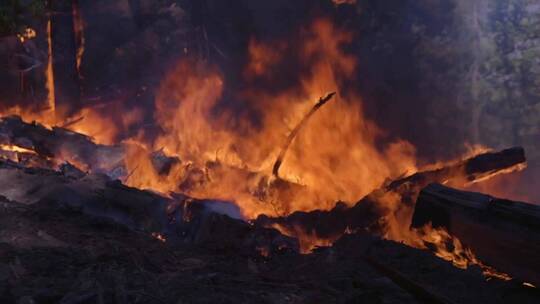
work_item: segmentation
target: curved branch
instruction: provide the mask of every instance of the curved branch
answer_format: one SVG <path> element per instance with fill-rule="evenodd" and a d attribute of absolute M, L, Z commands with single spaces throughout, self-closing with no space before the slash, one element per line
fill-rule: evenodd
<path fill-rule="evenodd" d="M 277 178 L 279 178 L 279 170 L 285 157 L 289 147 L 296 136 L 301 129 L 306 123 L 313 114 L 321 107 L 325 104 L 332 99 L 336 92 L 328 93 L 325 97 L 321 97 L 319 100 L 293 130 L 289 135 L 276 160 L 273 167 L 272 174 Z"/>

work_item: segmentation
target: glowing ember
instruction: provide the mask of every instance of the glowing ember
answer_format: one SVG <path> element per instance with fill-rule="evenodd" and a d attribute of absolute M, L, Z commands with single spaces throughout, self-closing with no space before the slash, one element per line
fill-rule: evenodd
<path fill-rule="evenodd" d="M 495 172 L 492 172 L 479 177 L 470 183 L 472 184 L 482 182 L 490 179 L 494 177 L 499 175 L 512 173 L 521 171 L 527 168 L 527 164 L 525 163 L 521 163 L 509 168 L 508 168 L 504 170 L 499 170 Z"/>
<path fill-rule="evenodd" d="M 300 245 L 300 252 L 303 254 L 309 254 L 315 249 L 319 247 L 327 247 L 332 246 L 332 244 L 342 235 L 338 235 L 334 238 L 322 238 L 318 236 L 313 232 L 308 232 L 300 226 L 294 226 L 292 231 L 288 227 L 275 223 L 271 227 L 279 231 L 284 235 L 294 237 L 299 239 Z"/>
<path fill-rule="evenodd" d="M 0 150 L 13 152 L 20 153 L 36 154 L 36 155 L 38 154 L 34 151 L 33 150 L 18 146 L 14 145 L 2 144 L 0 144 Z"/>
<path fill-rule="evenodd" d="M 152 236 L 153 237 L 161 242 L 165 243 L 166 242 L 166 238 L 161 234 L 159 233 L 155 233 L 155 232 L 151 234 Z"/>
<path fill-rule="evenodd" d="M 23 43 L 28 40 L 35 38 L 37 35 L 35 30 L 31 28 L 27 28 L 21 33 L 17 34 L 17 36 L 19 39 L 21 43 Z"/>

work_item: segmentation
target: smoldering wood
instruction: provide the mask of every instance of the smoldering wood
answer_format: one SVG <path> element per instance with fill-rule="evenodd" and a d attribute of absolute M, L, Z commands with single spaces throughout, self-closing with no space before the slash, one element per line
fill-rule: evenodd
<path fill-rule="evenodd" d="M 461 191 L 438 184 L 430 184 L 420 192 L 412 220 L 412 228 L 418 228 L 430 223 L 435 227 L 444 227 L 450 234 L 459 238 L 462 243 L 473 251 L 481 261 L 513 276 L 520 280 L 540 286 L 540 259 L 537 254 L 540 250 L 540 206 L 497 198 L 488 195 L 472 192 Z"/>
<path fill-rule="evenodd" d="M 65 209 L 69 209 L 91 216 L 111 221 L 135 231 L 141 231 L 148 234 L 157 233 L 164 236 L 170 243 L 190 243 L 214 248 L 252 252 L 263 248 L 270 254 L 286 251 L 298 252 L 298 240 L 281 235 L 277 230 L 253 226 L 242 220 L 238 207 L 228 202 L 195 199 L 182 194 L 173 194 L 170 198 L 151 192 L 129 187 L 102 174 L 87 174 L 68 164 L 63 165 L 60 171 L 38 168 L 27 168 L 17 163 L 0 160 L 0 191 L 8 201 L 51 211 Z"/>

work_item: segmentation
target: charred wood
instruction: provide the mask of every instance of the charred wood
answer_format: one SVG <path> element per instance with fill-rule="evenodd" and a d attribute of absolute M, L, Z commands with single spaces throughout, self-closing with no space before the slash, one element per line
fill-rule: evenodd
<path fill-rule="evenodd" d="M 432 184 L 421 190 L 416 206 L 412 222 L 412 228 L 419 228 L 430 223 L 435 227 L 444 227 L 451 234 L 459 238 L 462 243 L 473 250 L 480 260 L 520 280 L 540 286 L 540 259 L 537 254 L 540 250 L 540 206 L 519 202 L 495 198 L 491 196 L 478 193 L 457 190 L 438 184 Z"/>
<path fill-rule="evenodd" d="M 287 227 L 294 232 L 294 227 L 302 227 L 305 232 L 329 239 L 336 239 L 347 230 L 358 231 L 368 231 L 375 234 L 384 235 L 388 227 L 384 219 L 392 212 L 403 212 L 412 215 L 414 204 L 422 188 L 433 182 L 440 182 L 451 181 L 464 184 L 472 182 L 490 175 L 500 173 L 520 165 L 524 165 L 526 161 L 523 148 L 518 147 L 496 152 L 490 152 L 478 155 L 462 161 L 434 170 L 419 172 L 407 177 L 396 180 L 364 197 L 349 209 L 344 203 L 338 203 L 331 211 L 296 212 L 286 217 L 269 217 L 264 215 L 257 218 L 257 223 L 264 226 L 272 226 L 276 224 Z M 381 203 L 381 198 L 390 193 L 397 194 L 401 201 L 397 210 L 390 210 L 385 204 Z"/>
<path fill-rule="evenodd" d="M 387 191 L 405 192 L 411 190 L 416 193 L 426 186 L 431 183 L 451 183 L 453 182 L 463 184 L 471 183 L 501 172 L 512 169 L 517 166 L 525 165 L 526 160 L 524 148 L 519 147 L 515 147 L 496 152 L 489 152 L 477 155 L 468 159 L 434 170 L 419 172 L 407 177 L 393 181 L 386 188 Z"/>
<path fill-rule="evenodd" d="M 253 226 L 242 220 L 238 207 L 231 203 L 212 200 L 200 200 L 177 194 L 167 197 L 151 192 L 125 186 L 119 180 L 112 180 L 104 174 L 86 174 L 68 164 L 63 165 L 60 171 L 38 168 L 28 168 L 9 161 L 0 161 L 0 191 L 7 201 L 17 202 L 48 213 L 58 210 L 68 210 L 112 222 L 132 230 L 143 232 L 149 235 L 153 233 L 161 236 L 170 243 L 188 243 L 223 250 L 229 250 L 250 255 L 262 250 L 269 254 L 298 251 L 298 243 L 295 239 L 281 235 L 277 230 Z"/>
<path fill-rule="evenodd" d="M 74 26 L 73 10 L 74 0 L 49 0 L 49 8 L 52 12 L 50 17 L 51 27 L 52 58 L 53 66 L 55 101 L 57 107 L 62 115 L 68 116 L 77 108 L 73 105 L 78 103 L 80 99 L 80 92 L 79 75 L 77 67 L 77 44 Z"/>
<path fill-rule="evenodd" d="M 110 146 L 95 144 L 90 137 L 83 135 L 64 128 L 54 127 L 50 129 L 38 123 L 27 123 L 17 116 L 10 116 L 0 119 L 0 144 L 14 145 L 37 152 L 37 156 L 46 159 L 51 159 L 58 158 L 61 160 L 70 161 L 87 167 L 86 169 L 91 169 L 95 172 L 111 173 L 115 169 L 123 166 L 124 148 L 121 146 Z"/>

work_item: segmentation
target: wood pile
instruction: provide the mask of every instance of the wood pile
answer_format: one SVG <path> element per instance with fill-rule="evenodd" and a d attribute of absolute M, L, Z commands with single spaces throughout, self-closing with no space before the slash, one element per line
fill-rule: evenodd
<path fill-rule="evenodd" d="M 211 199 L 196 199 L 182 193 L 172 193 L 167 196 L 126 186 L 107 174 L 84 171 L 69 163 L 58 165 L 45 162 L 69 150 L 81 162 L 95 165 L 98 155 L 121 155 L 122 147 L 97 145 L 89 138 L 62 128 L 47 128 L 38 124 L 27 124 L 15 116 L 0 120 L 0 144 L 17 146 L 34 152 L 12 152 L 45 161 L 17 161 L 5 156 L 0 163 L 0 301 L 7 303 L 209 303 L 222 299 L 236 303 L 352 303 L 356 301 L 371 303 L 463 303 L 476 302 L 504 303 L 514 301 L 534 303 L 540 299 L 536 289 L 521 285 L 520 281 L 486 281 L 480 268 L 459 269 L 429 252 L 382 239 L 388 224 L 385 220 L 392 211 L 378 201 L 389 193 L 400 195 L 402 209 L 413 210 L 415 197 L 420 196 L 414 224 L 420 225 L 428 219 L 461 237 L 462 230 L 456 229 L 455 221 L 466 223 L 462 227 L 473 227 L 470 219 L 453 216 L 456 208 L 445 206 L 450 221 L 431 219 L 437 212 L 425 214 L 427 197 L 439 194 L 432 185 L 420 192 L 427 184 L 449 180 L 473 181 L 525 163 L 523 148 L 486 153 L 436 170 L 422 172 L 388 183 L 350 207 L 340 202 L 331 211 L 297 212 L 282 218 L 259 217 L 255 222 L 245 222 L 235 204 Z M 535 209 L 520 203 L 507 204 L 494 199 L 489 205 L 485 231 L 493 234 L 478 245 L 478 254 L 498 267 L 498 262 L 483 251 L 493 248 L 493 242 L 503 241 L 510 246 L 519 246 L 519 237 L 537 238 Z M 300 241 L 271 227 L 274 223 L 288 228 L 299 227 L 321 238 L 332 238 L 334 246 L 317 249 L 309 255 L 300 254 Z M 509 253 L 501 269 L 533 283 L 533 255 L 516 263 L 514 259 L 534 247 L 523 247 L 523 252 Z M 154 153 L 157 166 L 166 169 L 169 158 L 160 151 Z M 512 239 L 508 226 L 513 221 L 518 223 L 520 233 Z M 473 209 L 465 215 L 474 217 L 486 212 Z M 496 225 L 491 225 L 491 216 L 503 219 Z M 464 242 L 477 241 L 472 234 Z"/>

